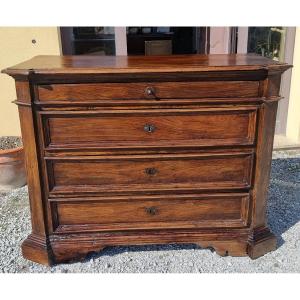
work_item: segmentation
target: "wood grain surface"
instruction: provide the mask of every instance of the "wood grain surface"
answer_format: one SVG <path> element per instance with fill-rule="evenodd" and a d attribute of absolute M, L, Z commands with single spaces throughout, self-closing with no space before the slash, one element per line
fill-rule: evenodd
<path fill-rule="evenodd" d="M 142 145 L 145 146 L 170 144 L 174 146 L 187 145 L 208 146 L 237 145 L 244 144 L 253 145 L 255 138 L 257 107 L 253 106 L 242 106 L 224 107 L 216 106 L 216 107 L 192 109 L 147 110 L 97 111 L 90 112 L 80 111 L 72 112 L 62 111 L 41 113 L 43 119 L 44 127 L 40 129 L 45 131 L 45 146 L 60 147 L 75 145 L 79 148 L 85 147 L 89 144 L 105 147 L 109 146 L 113 147 Z M 150 129 L 146 126 L 152 126 Z"/>
<path fill-rule="evenodd" d="M 194 243 L 204 247 L 213 247 L 219 255 L 246 256 L 256 258 L 276 248 L 276 238 L 267 227 L 266 208 L 273 139 L 280 86 L 281 74 L 291 66 L 255 55 L 187 55 L 134 57 L 90 56 L 40 56 L 1 71 L 15 77 L 22 133 L 25 151 L 32 224 L 32 232 L 22 244 L 23 256 L 33 261 L 48 265 L 84 258 L 89 252 L 98 251 L 108 246 L 178 243 Z"/>

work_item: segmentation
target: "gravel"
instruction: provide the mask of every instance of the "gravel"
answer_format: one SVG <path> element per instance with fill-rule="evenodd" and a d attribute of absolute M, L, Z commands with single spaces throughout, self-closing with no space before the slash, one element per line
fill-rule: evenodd
<path fill-rule="evenodd" d="M 255 260 L 245 257 L 221 257 L 207 249 L 202 249 L 194 245 L 179 245 L 116 247 L 107 248 L 96 254 L 90 255 L 81 263 L 63 264 L 49 268 L 23 259 L 20 250 L 21 241 L 30 233 L 30 223 L 27 187 L 20 188 L 8 193 L 0 193 L 0 272 L 19 273 L 29 272 L 36 273 L 71 273 L 78 272 L 91 273 L 95 272 L 110 273 L 212 273 L 228 273 L 239 272 L 243 273 L 264 272 L 300 272 L 300 151 L 296 150 L 289 151 L 278 151 L 273 153 L 272 169 L 269 193 L 268 218 L 270 228 L 278 238 L 278 249 Z"/>
<path fill-rule="evenodd" d="M 14 148 L 21 147 L 22 145 L 22 141 L 20 137 L 16 136 L 1 136 L 0 139 L 0 150 L 12 149 Z"/>

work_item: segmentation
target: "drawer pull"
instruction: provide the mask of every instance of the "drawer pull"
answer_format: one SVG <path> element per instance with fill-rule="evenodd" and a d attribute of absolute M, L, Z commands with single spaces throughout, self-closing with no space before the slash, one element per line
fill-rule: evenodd
<path fill-rule="evenodd" d="M 146 209 L 145 207 L 145 210 L 148 214 L 152 215 L 156 215 L 158 212 L 157 208 L 153 207 L 147 207 Z"/>
<path fill-rule="evenodd" d="M 156 128 L 155 126 L 150 124 L 146 124 L 145 126 L 144 124 L 144 131 L 150 133 L 154 132 Z"/>
<path fill-rule="evenodd" d="M 145 94 L 148 96 L 154 96 L 155 98 L 155 89 L 152 87 L 147 87 L 145 90 Z"/>
<path fill-rule="evenodd" d="M 145 171 L 146 174 L 151 175 L 155 175 L 157 173 L 157 169 L 153 168 L 146 168 Z"/>
<path fill-rule="evenodd" d="M 151 97 L 151 99 L 160 100 L 160 99 L 161 98 L 157 97 L 156 92 L 154 87 L 148 87 L 145 89 L 145 93 L 147 97 Z"/>

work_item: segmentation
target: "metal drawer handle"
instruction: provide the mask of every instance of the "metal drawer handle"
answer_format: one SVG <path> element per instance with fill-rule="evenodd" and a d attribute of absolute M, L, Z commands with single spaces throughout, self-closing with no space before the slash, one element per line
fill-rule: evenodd
<path fill-rule="evenodd" d="M 147 87 L 145 90 L 145 92 L 146 96 L 150 98 L 151 99 L 160 100 L 160 98 L 156 95 L 156 91 L 154 87 Z"/>
<path fill-rule="evenodd" d="M 152 215 L 156 215 L 158 213 L 158 209 L 154 207 L 147 207 L 146 209 L 145 207 L 145 210 L 148 214 Z"/>
<path fill-rule="evenodd" d="M 154 132 L 156 128 L 155 126 L 150 124 L 146 124 L 145 126 L 144 124 L 144 131 L 150 133 Z"/>
<path fill-rule="evenodd" d="M 156 168 L 146 168 L 145 171 L 146 174 L 149 175 L 154 175 L 158 172 Z"/>
<path fill-rule="evenodd" d="M 146 87 L 145 92 L 146 95 L 149 96 L 155 96 L 155 89 L 152 87 Z"/>

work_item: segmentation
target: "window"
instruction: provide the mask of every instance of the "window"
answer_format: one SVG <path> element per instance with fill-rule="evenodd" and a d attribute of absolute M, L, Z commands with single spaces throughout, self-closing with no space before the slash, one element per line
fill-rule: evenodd
<path fill-rule="evenodd" d="M 115 34 L 114 27 L 62 27 L 61 31 L 63 50 L 64 55 L 65 54 L 80 55 L 84 54 L 91 55 L 115 55 Z"/>
<path fill-rule="evenodd" d="M 63 55 L 116 55 L 116 41 L 123 44 L 125 49 L 127 44 L 127 55 L 134 55 L 173 54 L 183 54 L 208 53 L 208 45 L 207 38 L 209 38 L 209 28 L 205 27 L 126 27 L 126 33 L 124 29 L 124 39 L 120 39 L 119 33 L 115 34 L 115 27 L 60 27 Z"/>
<path fill-rule="evenodd" d="M 284 61 L 284 53 L 285 33 L 285 28 L 281 27 L 249 27 L 248 36 L 248 53 L 256 53 L 269 58 L 279 61 Z"/>

